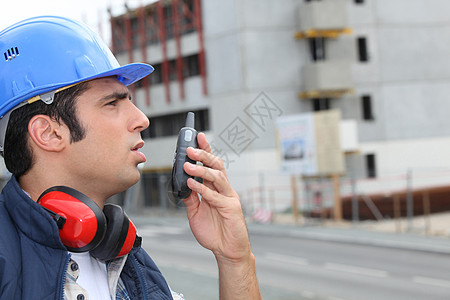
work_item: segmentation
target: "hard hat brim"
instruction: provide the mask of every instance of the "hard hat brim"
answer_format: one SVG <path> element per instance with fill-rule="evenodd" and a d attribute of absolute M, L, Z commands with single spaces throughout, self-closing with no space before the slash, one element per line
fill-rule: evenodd
<path fill-rule="evenodd" d="M 117 68 L 82 78 L 69 82 L 63 82 L 49 86 L 44 86 L 34 90 L 32 93 L 25 93 L 17 96 L 10 100 L 10 102 L 0 108 L 0 119 L 9 111 L 21 103 L 26 101 L 31 98 L 49 92 L 71 85 L 82 82 L 106 77 L 117 76 L 119 81 L 126 86 L 128 86 L 138 81 L 152 73 L 154 69 L 151 65 L 142 63 L 131 63 Z"/>
<path fill-rule="evenodd" d="M 142 63 L 130 63 L 132 64 L 125 65 L 103 73 L 101 73 L 86 79 L 83 81 L 99 78 L 113 76 L 118 76 L 120 82 L 127 86 L 132 84 L 138 81 L 152 73 L 154 69 L 151 65 Z"/>

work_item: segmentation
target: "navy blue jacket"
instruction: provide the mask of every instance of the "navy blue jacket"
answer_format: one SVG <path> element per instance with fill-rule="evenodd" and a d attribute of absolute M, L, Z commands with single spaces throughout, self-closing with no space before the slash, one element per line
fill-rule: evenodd
<path fill-rule="evenodd" d="M 4 300 L 22 299 L 59 300 L 64 299 L 64 279 L 69 260 L 69 254 L 59 238 L 58 229 L 55 222 L 43 208 L 31 199 L 22 191 L 14 176 L 4 188 L 0 196 L 0 299 Z M 131 250 L 121 275 L 122 280 L 126 287 L 131 299 L 172 299 L 168 285 L 160 272 L 152 260 L 142 248 L 138 247 Z"/>

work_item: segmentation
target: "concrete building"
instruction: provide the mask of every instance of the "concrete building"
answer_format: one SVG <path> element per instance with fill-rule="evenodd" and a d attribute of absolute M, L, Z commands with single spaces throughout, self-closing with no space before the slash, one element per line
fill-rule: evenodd
<path fill-rule="evenodd" d="M 273 200 L 272 208 L 283 209 L 292 199 L 290 177 L 280 172 L 280 153 L 277 141 L 275 121 L 277 117 L 331 109 L 340 110 L 342 119 L 355 123 L 357 128 L 357 146 L 346 153 L 346 171 L 341 179 L 351 174 L 361 180 L 360 192 L 385 191 L 405 188 L 404 174 L 409 170 L 445 171 L 450 165 L 450 120 L 448 116 L 450 87 L 450 2 L 443 0 L 323 0 L 319 1 L 289 0 L 204 0 L 157 1 L 138 8 L 130 8 L 125 14 L 111 16 L 113 50 L 120 62 L 145 61 L 157 67 L 155 73 L 132 89 L 136 103 L 150 118 L 151 126 L 143 135 L 147 138 L 144 151 L 149 161 L 143 166 L 142 192 L 145 206 L 175 206 L 165 195 L 178 131 L 182 127 L 186 111 L 196 111 L 198 129 L 206 132 L 215 153 L 224 160 L 230 180 L 241 196 L 245 209 L 252 210 Z M 444 173 L 415 180 L 416 185 L 444 184 L 450 177 Z M 351 193 L 348 185 L 341 188 L 342 195 Z M 298 177 L 300 187 L 303 181 Z"/>

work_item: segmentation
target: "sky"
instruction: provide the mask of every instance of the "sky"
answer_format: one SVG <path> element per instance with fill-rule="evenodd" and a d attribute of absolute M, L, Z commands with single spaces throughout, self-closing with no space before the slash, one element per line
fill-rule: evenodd
<path fill-rule="evenodd" d="M 95 31 L 109 44 L 110 38 L 109 16 L 107 10 L 109 6 L 114 16 L 124 12 L 125 8 L 124 4 L 127 3 L 130 8 L 135 8 L 143 4 L 147 4 L 155 1 L 149 0 L 14 0 L 0 10 L 0 31 L 17 22 L 30 17 L 41 15 L 57 15 L 72 18 L 83 22 L 90 26 Z"/>

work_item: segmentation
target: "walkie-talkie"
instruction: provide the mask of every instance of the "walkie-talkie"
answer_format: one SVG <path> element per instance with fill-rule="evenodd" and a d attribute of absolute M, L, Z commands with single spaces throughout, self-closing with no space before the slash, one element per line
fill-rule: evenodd
<path fill-rule="evenodd" d="M 193 112 L 188 112 L 186 119 L 185 127 L 180 130 L 177 142 L 176 151 L 174 156 L 171 181 L 169 187 L 169 196 L 172 196 L 178 200 L 186 199 L 190 195 L 191 191 L 187 184 L 188 178 L 195 178 L 190 176 L 184 171 L 183 166 L 186 161 L 195 164 L 197 163 L 188 157 L 186 151 L 188 147 L 198 148 L 197 137 L 197 132 L 194 128 L 195 124 L 195 116 Z"/>

